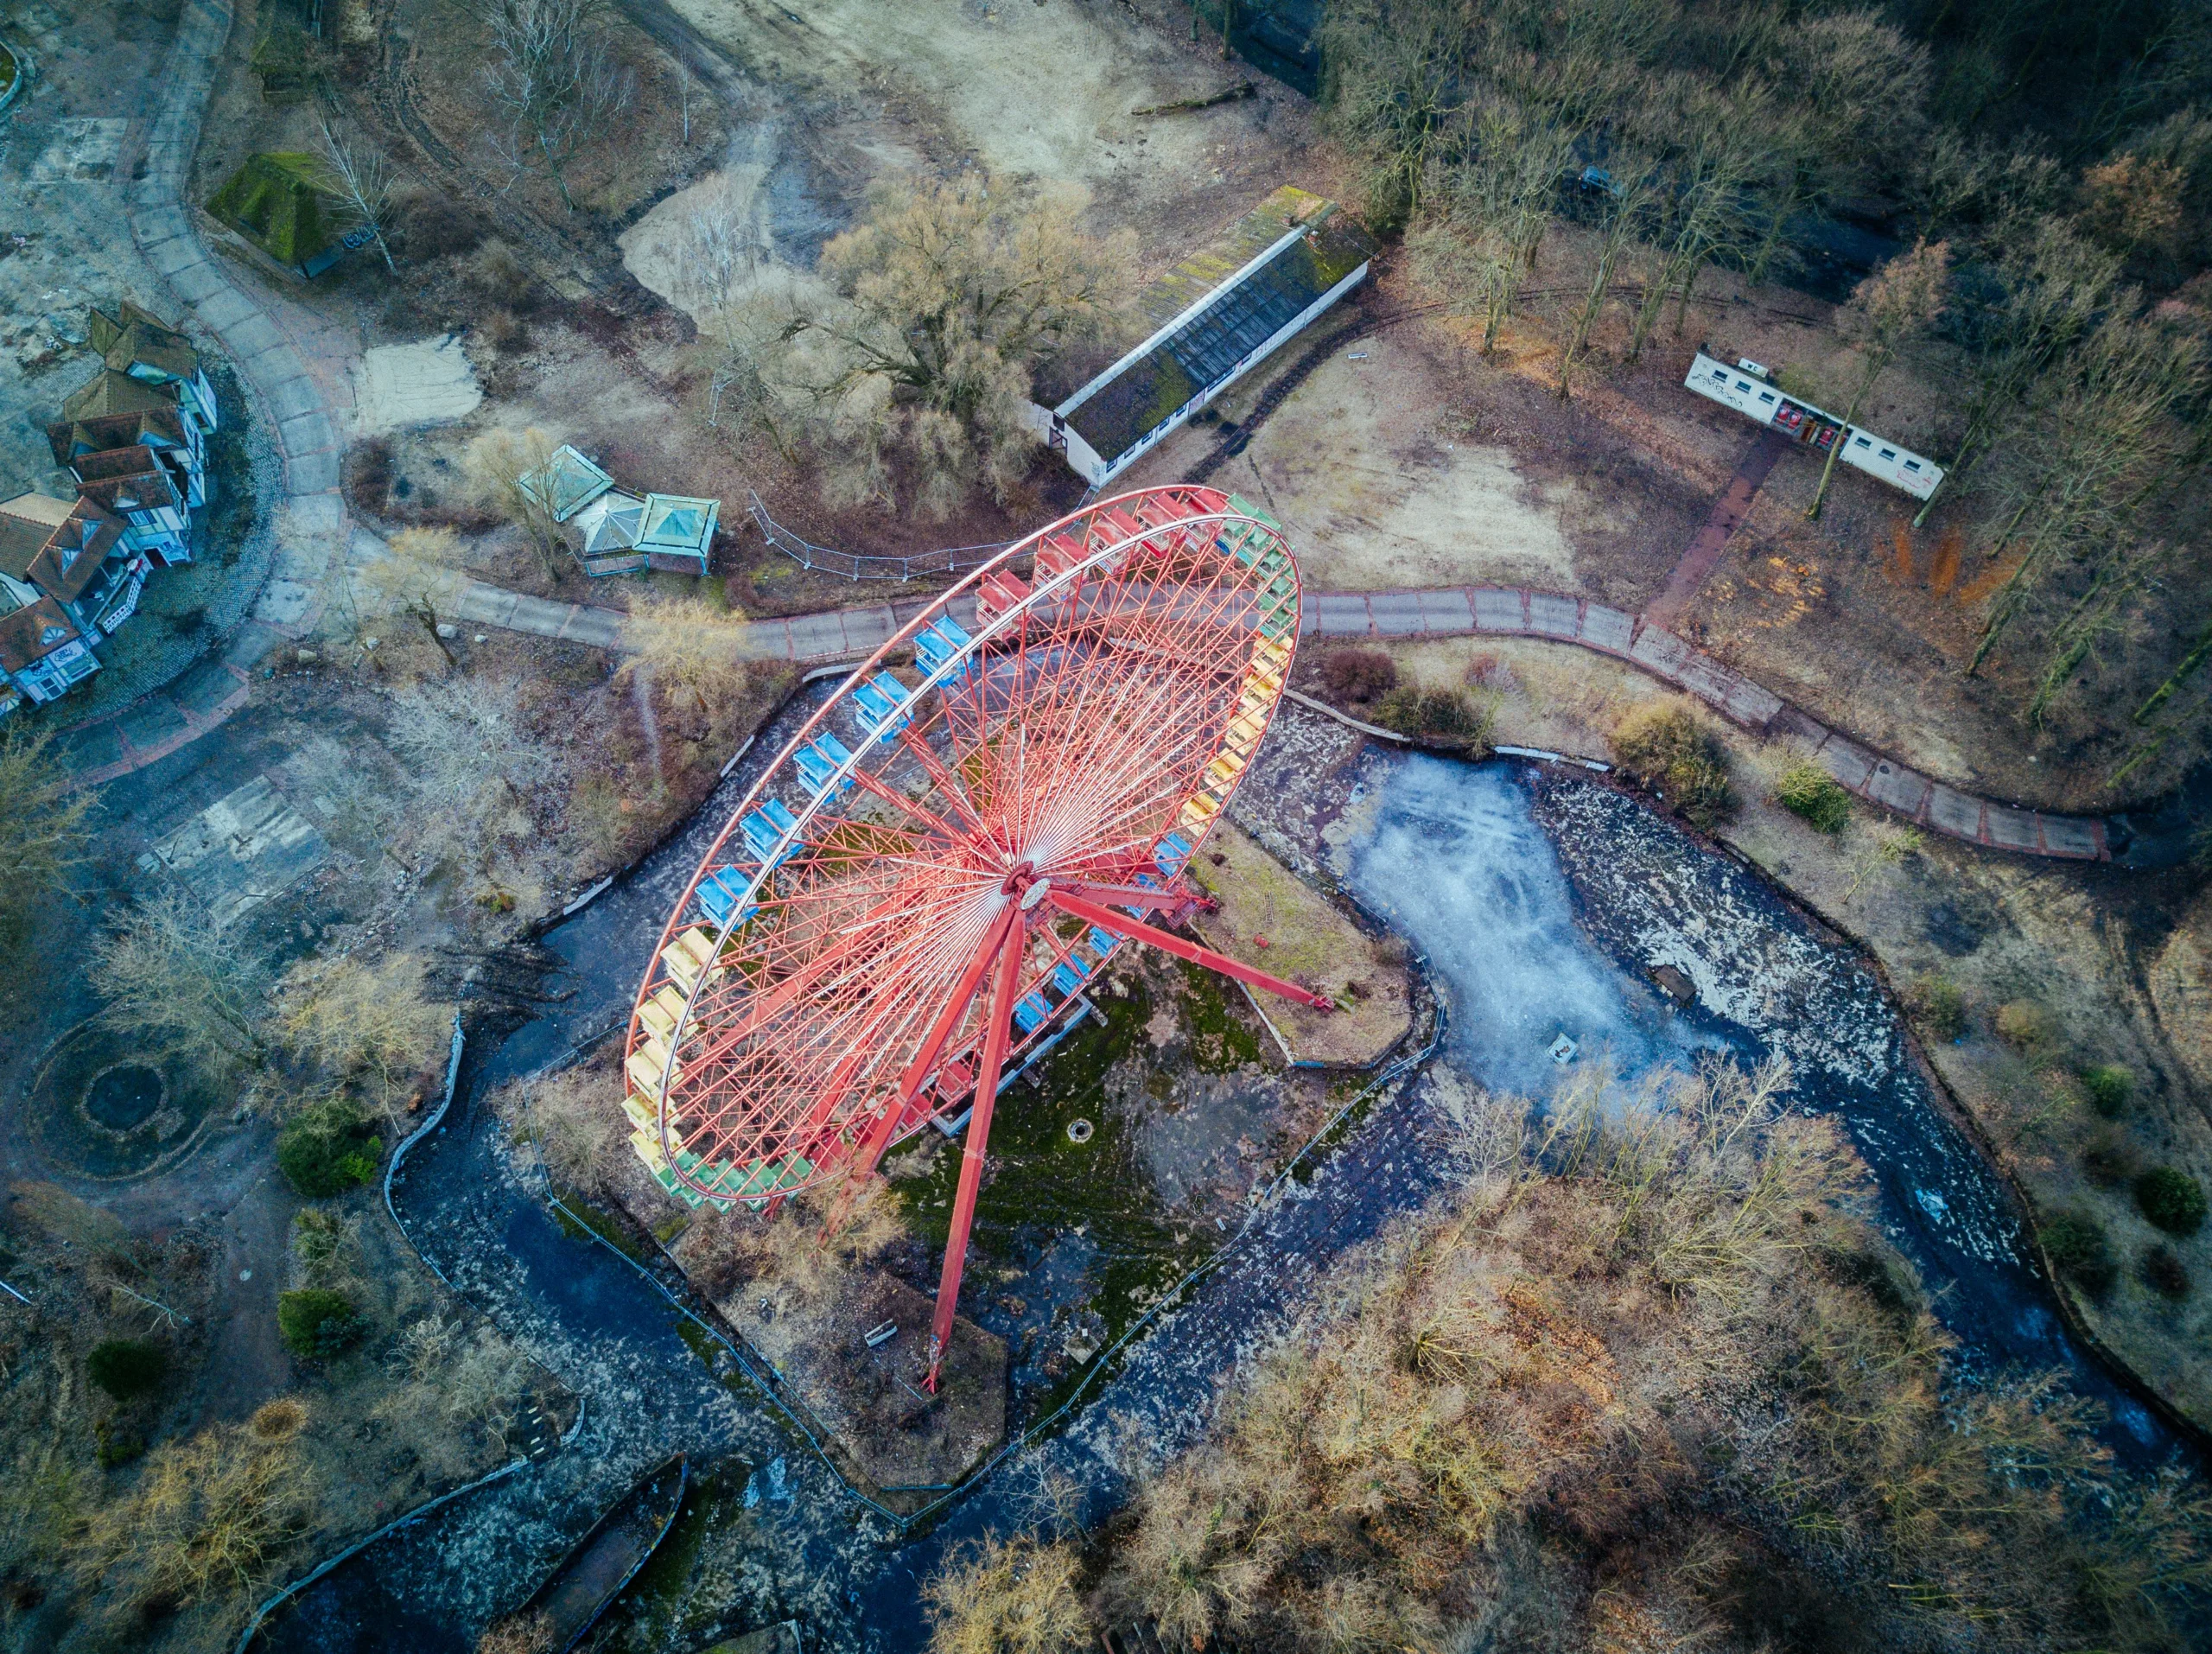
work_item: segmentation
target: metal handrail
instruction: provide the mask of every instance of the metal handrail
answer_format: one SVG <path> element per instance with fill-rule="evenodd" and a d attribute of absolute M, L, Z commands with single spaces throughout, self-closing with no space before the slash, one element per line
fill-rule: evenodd
<path fill-rule="evenodd" d="M 850 581 L 907 581 L 925 575 L 949 575 L 981 566 L 1014 542 L 952 547 L 904 557 L 852 554 L 817 545 L 777 524 L 769 515 L 756 492 L 748 490 L 748 512 L 767 544 L 806 568 L 836 574 Z"/>

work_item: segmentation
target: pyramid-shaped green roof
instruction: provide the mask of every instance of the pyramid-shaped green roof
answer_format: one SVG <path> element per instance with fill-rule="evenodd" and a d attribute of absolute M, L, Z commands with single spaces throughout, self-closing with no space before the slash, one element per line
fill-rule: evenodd
<path fill-rule="evenodd" d="M 282 264 L 302 270 L 340 241 L 350 224 L 342 219 L 340 202 L 326 188 L 329 169 L 319 156 L 301 152 L 254 153 L 207 201 L 211 215 L 243 234 Z"/>

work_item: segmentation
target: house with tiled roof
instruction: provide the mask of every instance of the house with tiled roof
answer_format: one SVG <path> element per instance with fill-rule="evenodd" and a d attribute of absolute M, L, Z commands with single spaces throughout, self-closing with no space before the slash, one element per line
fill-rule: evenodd
<path fill-rule="evenodd" d="M 22 583 L 0 574 L 0 671 L 8 687 L 0 692 L 0 716 L 13 710 L 23 697 L 39 703 L 56 699 L 73 684 L 99 670 L 99 664 L 76 625 L 53 599 L 34 594 L 26 601 Z"/>
<path fill-rule="evenodd" d="M 206 468 L 205 437 L 194 424 L 172 406 L 58 422 L 47 427 L 49 443 L 56 463 L 74 472 L 78 461 L 86 455 L 143 447 L 168 470 L 188 511 L 205 505 L 209 496 Z"/>
<path fill-rule="evenodd" d="M 147 558 L 133 552 L 124 541 L 126 524 L 82 496 L 73 505 L 31 493 L 0 502 L 0 525 L 48 525 L 46 538 L 17 574 L 20 538 L 0 548 L 0 569 L 35 587 L 41 595 L 58 602 L 88 638 L 110 636 L 135 612 L 148 567 Z"/>
<path fill-rule="evenodd" d="M 161 567 L 173 566 L 191 561 L 188 507 L 170 474 L 147 447 L 137 446 L 79 456 L 71 468 L 81 499 L 90 502 L 124 523 L 123 540 L 128 550 L 150 557 Z"/>
<path fill-rule="evenodd" d="M 120 373 L 140 383 L 171 390 L 181 411 L 205 434 L 212 434 L 219 424 L 214 394 L 201 366 L 198 353 L 183 334 L 126 299 L 111 315 L 94 309 L 88 315 L 89 340 L 109 372 Z"/>

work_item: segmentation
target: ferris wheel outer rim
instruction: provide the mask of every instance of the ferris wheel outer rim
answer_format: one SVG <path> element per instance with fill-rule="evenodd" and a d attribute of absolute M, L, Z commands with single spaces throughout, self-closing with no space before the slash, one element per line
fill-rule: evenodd
<path fill-rule="evenodd" d="M 1063 515 L 1012 544 L 935 597 L 853 670 L 757 776 L 704 853 L 665 924 L 645 970 L 625 1032 L 625 1051 L 632 1048 L 642 1007 L 663 951 L 675 935 L 707 870 L 767 783 L 807 744 L 812 734 L 871 668 L 878 666 L 947 611 L 954 599 L 1067 524 L 1103 512 L 1125 500 L 1201 487 L 1229 502 L 1227 492 L 1197 484 L 1166 484 L 1131 490 Z M 1141 531 L 1102 545 L 984 627 L 911 692 L 914 697 L 942 684 L 1004 631 L 1018 628 L 1031 608 L 1086 572 L 1166 528 L 1205 522 L 1246 524 L 1270 538 L 1284 550 L 1291 568 L 1293 611 L 1302 618 L 1302 574 L 1280 525 L 1232 509 L 1206 509 L 1172 524 Z M 667 1036 L 671 1061 L 662 1069 L 654 1100 L 658 1142 L 671 1174 L 684 1187 L 717 1203 L 740 1199 L 768 1199 L 825 1186 L 846 1174 L 848 1164 L 753 1197 L 736 1196 L 696 1181 L 681 1167 L 671 1136 L 668 1115 L 674 1055 L 706 976 L 702 971 L 685 994 L 683 1009 Z M 836 770 L 821 794 L 811 798 L 777 842 L 779 849 L 798 841 L 795 837 L 840 790 L 836 784 L 858 766 L 857 751 Z M 740 922 L 741 898 L 714 934 L 717 952 Z M 746 893 L 753 895 L 779 858 L 772 854 Z M 1211 834 L 1216 813 L 1192 837 L 1193 855 Z M 1284 697 L 1280 689 L 1269 699 L 1267 716 L 1269 726 Z M 1223 809 L 1243 780 L 1241 771 L 1223 799 Z M 1294 659 L 1301 627 L 1294 625 L 1289 633 Z"/>
<path fill-rule="evenodd" d="M 910 647 L 921 631 L 947 613 L 954 601 L 1067 525 L 1098 515 L 1124 502 L 1166 493 L 1212 493 L 1222 506 L 1196 511 L 1177 523 L 1145 529 L 1100 546 L 969 636 L 968 642 L 909 693 L 912 698 L 938 686 L 1005 632 L 1020 628 L 1033 607 L 1049 601 L 1064 586 L 1165 529 L 1200 522 L 1248 525 L 1270 538 L 1287 556 L 1292 577 L 1291 608 L 1300 622 L 1288 632 L 1293 659 L 1302 632 L 1303 575 L 1281 525 L 1229 506 L 1230 493 L 1205 484 L 1168 483 L 1132 489 L 1071 511 L 1024 536 L 937 595 L 849 671 L 761 771 L 734 805 L 696 866 L 648 956 L 625 1028 L 622 1050 L 634 1050 L 642 1011 L 667 947 L 681 931 L 698 887 L 763 790 L 812 739 L 819 728 L 870 671 Z M 684 996 L 683 1009 L 666 1037 L 670 1062 L 663 1066 L 654 1095 L 656 1136 L 668 1169 L 679 1185 L 719 1205 L 739 1199 L 765 1199 L 825 1186 L 847 1174 L 850 1162 L 755 1196 L 735 1196 L 696 1181 L 679 1163 L 668 1116 L 675 1056 L 707 976 L 702 970 Z M 855 750 L 776 842 L 778 850 L 798 842 L 798 835 L 832 799 L 862 754 Z M 717 954 L 735 929 L 748 900 L 781 858 L 773 853 L 714 935 Z M 1240 770 L 1216 815 L 1194 831 L 1191 851 L 1195 856 L 1244 778 Z M 1287 688 L 1287 662 L 1284 685 L 1269 698 L 1266 718 L 1270 728 Z"/>

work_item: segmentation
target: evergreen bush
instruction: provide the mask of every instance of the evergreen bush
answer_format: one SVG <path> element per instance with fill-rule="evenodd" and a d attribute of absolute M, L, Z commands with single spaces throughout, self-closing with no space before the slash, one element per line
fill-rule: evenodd
<path fill-rule="evenodd" d="M 1808 760 L 1800 760 L 1784 771 L 1777 784 L 1776 798 L 1780 804 L 1818 830 L 1831 835 L 1840 834 L 1851 817 L 1851 796 L 1847 791 L 1822 768 Z"/>
<path fill-rule="evenodd" d="M 280 1169 L 299 1194 L 314 1199 L 330 1198 L 372 1180 L 380 1161 L 383 1144 L 353 1101 L 340 1097 L 309 1107 L 286 1126 L 276 1141 L 276 1157 Z"/>
<path fill-rule="evenodd" d="M 2116 1273 L 2107 1233 L 2101 1221 L 2085 1211 L 2071 1209 L 2056 1212 L 2046 1221 L 2039 1233 L 2043 1247 L 2055 1270 L 2100 1297 L 2110 1288 Z"/>
<path fill-rule="evenodd" d="M 157 1343 L 140 1339 L 110 1339 L 96 1344 L 86 1356 L 86 1373 L 92 1383 L 117 1401 L 128 1401 L 156 1393 L 167 1375 L 168 1365 L 166 1351 Z"/>
<path fill-rule="evenodd" d="M 278 1297 L 278 1333 L 289 1352 L 301 1359 L 326 1359 L 341 1352 L 359 1340 L 366 1326 L 349 1299 L 336 1291 L 313 1288 L 283 1293 Z"/>
<path fill-rule="evenodd" d="M 2135 1181 L 2135 1196 L 2144 1215 L 2152 1225 L 2174 1235 L 2191 1235 L 2202 1226 L 2209 1208 L 2204 1190 L 2196 1179 L 2178 1168 L 2169 1166 L 2158 1166 L 2146 1170 Z"/>
<path fill-rule="evenodd" d="M 2089 1067 L 2080 1075 L 2083 1089 L 2095 1111 L 2106 1119 L 2118 1119 L 2125 1114 L 2132 1097 L 2133 1081 L 2132 1073 L 2126 1067 L 2108 1065 Z"/>

